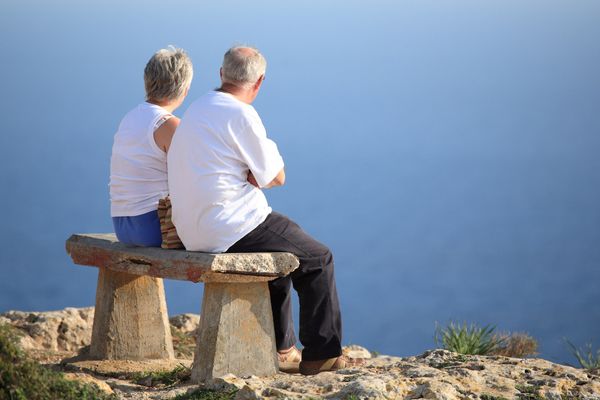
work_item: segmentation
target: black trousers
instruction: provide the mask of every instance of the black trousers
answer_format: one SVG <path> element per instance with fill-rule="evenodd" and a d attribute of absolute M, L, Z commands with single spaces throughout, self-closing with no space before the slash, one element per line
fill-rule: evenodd
<path fill-rule="evenodd" d="M 334 274 L 333 256 L 329 249 L 304 232 L 298 225 L 287 217 L 273 211 L 264 222 L 229 248 L 226 252 L 291 252 L 299 258 L 299 267 L 289 275 L 269 282 L 270 293 L 277 349 L 281 350 L 289 348 L 297 342 L 293 325 L 291 301 L 291 286 L 298 292 L 300 307 L 299 338 L 304 348 L 302 354 L 303 360 L 311 361 L 335 357 L 341 355 L 341 316 Z"/>

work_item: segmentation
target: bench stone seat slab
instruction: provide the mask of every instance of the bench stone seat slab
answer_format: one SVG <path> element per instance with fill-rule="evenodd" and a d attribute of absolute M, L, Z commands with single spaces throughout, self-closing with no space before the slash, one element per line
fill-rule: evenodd
<path fill-rule="evenodd" d="M 76 264 L 103 267 L 116 271 L 125 273 L 196 282 L 255 282 L 272 280 L 278 277 L 287 275 L 297 268 L 299 264 L 297 257 L 289 253 L 232 253 L 216 254 L 157 248 L 134 247 L 120 243 L 114 234 L 74 234 L 66 241 L 66 249 Z"/>

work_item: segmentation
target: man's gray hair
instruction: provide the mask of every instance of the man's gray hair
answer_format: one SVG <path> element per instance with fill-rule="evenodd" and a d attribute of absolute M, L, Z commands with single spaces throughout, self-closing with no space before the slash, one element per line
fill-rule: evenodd
<path fill-rule="evenodd" d="M 168 49 L 162 49 L 158 51 L 151 57 L 146 66 L 144 72 L 144 79 L 146 95 L 146 100 L 167 101 L 176 100 L 184 95 L 186 90 L 190 87 L 193 75 L 193 67 L 190 59 L 184 50 L 170 46 Z"/>
<path fill-rule="evenodd" d="M 260 77 L 265 74 L 267 63 L 265 59 L 258 49 L 246 46 L 237 46 L 231 48 L 225 53 L 222 66 L 222 82 L 229 83 L 238 86 L 247 87 L 257 82 Z"/>

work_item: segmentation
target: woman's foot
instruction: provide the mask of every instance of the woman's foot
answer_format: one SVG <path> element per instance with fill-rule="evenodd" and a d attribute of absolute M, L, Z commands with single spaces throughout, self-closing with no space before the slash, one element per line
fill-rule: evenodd
<path fill-rule="evenodd" d="M 364 365 L 365 363 L 364 359 L 354 358 L 350 358 L 342 355 L 337 357 L 322 360 L 308 361 L 300 361 L 299 372 L 304 375 L 313 375 L 327 371 L 335 371 L 341 369 L 360 366 Z"/>
<path fill-rule="evenodd" d="M 291 373 L 298 373 L 301 360 L 301 353 L 296 346 L 292 346 L 292 347 L 286 350 L 282 350 L 277 352 L 279 368 L 280 372 Z"/>

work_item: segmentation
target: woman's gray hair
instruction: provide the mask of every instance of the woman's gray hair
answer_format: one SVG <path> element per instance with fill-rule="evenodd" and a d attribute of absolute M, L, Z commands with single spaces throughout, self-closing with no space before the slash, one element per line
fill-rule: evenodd
<path fill-rule="evenodd" d="M 156 52 L 150 59 L 146 65 L 144 72 L 144 79 L 146 95 L 146 100 L 169 101 L 176 100 L 184 95 L 186 90 L 190 87 L 193 75 L 193 67 L 190 59 L 184 50 L 169 46 L 169 49 L 162 49 Z"/>
<path fill-rule="evenodd" d="M 257 82 L 260 77 L 265 74 L 267 63 L 265 59 L 258 49 L 246 46 L 237 46 L 231 48 L 225 53 L 222 66 L 222 82 L 229 83 L 238 86 L 246 87 Z"/>

